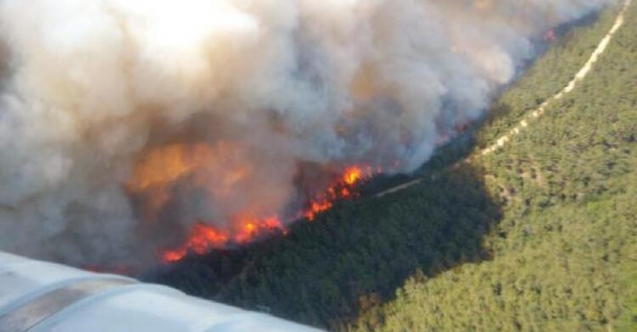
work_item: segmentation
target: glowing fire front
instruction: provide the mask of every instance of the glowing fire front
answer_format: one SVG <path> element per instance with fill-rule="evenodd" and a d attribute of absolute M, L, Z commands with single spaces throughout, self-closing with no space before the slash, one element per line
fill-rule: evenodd
<path fill-rule="evenodd" d="M 351 166 L 335 174 L 326 189 L 316 193 L 306 193 L 304 202 L 299 202 L 302 207 L 295 212 L 287 210 L 284 216 L 275 212 L 283 200 L 276 198 L 277 191 L 274 184 L 264 183 L 267 189 L 245 196 L 246 189 L 268 180 L 259 174 L 260 169 L 250 162 L 249 153 L 242 152 L 242 147 L 227 143 L 210 145 L 202 144 L 172 144 L 148 151 L 138 160 L 127 188 L 136 203 L 137 214 L 143 222 L 143 231 L 150 232 L 147 238 L 151 241 L 171 240 L 177 237 L 186 238 L 178 245 L 158 241 L 158 247 L 169 248 L 160 252 L 158 257 L 164 262 L 176 262 L 191 254 L 201 255 L 216 249 L 242 245 L 275 234 L 287 234 L 287 225 L 298 219 L 314 221 L 319 214 L 332 208 L 336 201 L 356 197 L 356 186 L 363 180 L 382 170 L 369 167 Z M 321 170 L 322 175 L 336 173 L 328 170 Z M 326 181 L 318 181 L 317 187 L 325 186 Z"/>
<path fill-rule="evenodd" d="M 181 260 L 190 253 L 200 255 L 205 254 L 215 249 L 228 247 L 233 244 L 240 245 L 252 242 L 267 235 L 288 233 L 287 229 L 279 216 L 257 220 L 239 220 L 234 223 L 235 227 L 234 231 L 221 230 L 213 226 L 200 221 L 193 226 L 186 240 L 180 247 L 163 251 L 160 255 L 160 259 L 165 263 L 173 263 Z M 310 221 L 314 221 L 317 215 L 332 208 L 336 201 L 353 197 L 356 184 L 372 175 L 372 169 L 368 166 L 365 172 L 359 166 L 353 166 L 346 169 L 341 177 L 323 193 L 319 195 L 309 203 L 307 208 L 292 219 L 304 218 Z"/>

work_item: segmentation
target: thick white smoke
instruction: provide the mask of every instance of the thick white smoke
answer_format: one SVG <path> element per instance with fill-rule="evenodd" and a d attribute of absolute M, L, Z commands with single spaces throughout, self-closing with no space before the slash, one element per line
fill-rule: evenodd
<path fill-rule="evenodd" d="M 174 231 L 145 233 L 140 210 L 131 196 L 130 181 L 145 182 L 137 189 L 152 185 L 152 179 L 135 180 L 135 163 L 175 144 L 191 147 L 176 154 L 183 159 L 197 159 L 198 169 L 164 190 L 173 196 L 163 217 L 188 225 L 198 218 L 223 222 L 245 212 L 252 217 L 282 212 L 299 197 L 302 174 L 359 163 L 375 166 L 394 165 L 397 160 L 404 171 L 413 170 L 429 158 L 438 137 L 460 124 L 478 118 L 498 88 L 512 80 L 524 62 L 535 55 L 532 40 L 550 27 L 589 14 L 610 0 L 137 0 L 0 0 L 1 80 L 0 119 L 0 249 L 79 264 L 123 261 L 131 256 L 144 257 Z M 192 156 L 202 144 L 204 157 Z M 205 194 L 197 195 L 203 185 Z"/>

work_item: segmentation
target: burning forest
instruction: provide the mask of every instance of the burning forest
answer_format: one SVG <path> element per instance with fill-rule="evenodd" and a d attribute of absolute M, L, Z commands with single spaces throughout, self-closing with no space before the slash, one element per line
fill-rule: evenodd
<path fill-rule="evenodd" d="M 0 249 L 82 266 L 125 265 L 145 266 L 182 260 L 187 254 L 203 254 L 215 248 L 231 248 L 276 234 L 286 234 L 289 224 L 297 220 L 311 221 L 337 201 L 354 197 L 358 183 L 379 173 L 410 173 L 428 160 L 437 143 L 479 118 L 502 86 L 509 84 L 541 48 L 536 43 L 555 39 L 551 29 L 594 12 L 609 2 L 604 0 L 516 1 L 354 0 L 350 1 L 270 0 L 173 0 L 4 0 L 0 2 L 1 77 L 0 122 Z"/>
<path fill-rule="evenodd" d="M 298 220 L 314 221 L 317 215 L 332 208 L 335 202 L 345 199 L 350 199 L 357 196 L 356 186 L 361 181 L 373 175 L 372 169 L 368 166 L 365 171 L 356 165 L 346 169 L 341 178 L 337 178 L 324 192 L 317 194 L 306 202 L 304 207 L 296 213 L 291 214 L 287 218 L 277 215 L 259 219 L 255 218 L 234 219 L 224 230 L 213 226 L 217 223 L 200 220 L 192 226 L 187 235 L 185 242 L 178 247 L 173 249 L 162 250 L 159 254 L 161 261 L 165 263 L 172 263 L 182 260 L 188 253 L 203 255 L 215 249 L 226 248 L 246 244 L 276 234 L 287 234 L 286 225 Z M 382 170 L 376 170 L 379 174 Z"/>

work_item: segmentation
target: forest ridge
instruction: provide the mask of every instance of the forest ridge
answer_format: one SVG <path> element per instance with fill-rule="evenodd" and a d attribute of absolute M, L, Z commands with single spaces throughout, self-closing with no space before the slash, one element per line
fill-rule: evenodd
<path fill-rule="evenodd" d="M 511 138 L 508 147 L 462 164 L 457 162 L 487 147 L 566 86 L 611 28 L 622 7 L 618 5 L 605 10 L 593 24 L 572 29 L 530 68 L 528 72 L 493 104 L 489 118 L 477 129 L 437 153 L 431 161 L 412 176 L 378 180 L 361 188 L 373 193 L 415 180 L 421 181 L 407 189 L 381 197 L 367 196 L 357 201 L 344 201 L 312 223 L 296 223 L 289 236 L 277 238 L 230 253 L 219 252 L 189 261 L 152 279 L 179 287 L 187 292 L 336 331 L 637 331 L 637 178 L 637 8 L 633 5 L 626 11 L 625 22 L 585 80 L 569 94 L 552 102 L 530 128 Z"/>

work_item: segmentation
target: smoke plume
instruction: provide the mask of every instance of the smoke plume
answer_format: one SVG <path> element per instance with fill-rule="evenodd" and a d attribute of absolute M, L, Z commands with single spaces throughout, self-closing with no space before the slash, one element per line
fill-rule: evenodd
<path fill-rule="evenodd" d="M 200 219 L 222 229 L 232 227 L 233 220 L 286 214 L 314 191 L 322 190 L 327 177 L 354 163 L 409 173 L 429 158 L 438 138 L 479 117 L 499 88 L 511 81 L 527 61 L 537 55 L 535 40 L 550 28 L 598 10 L 610 0 L 176 0 L 0 0 L 0 249 L 75 264 L 150 260 L 158 248 L 180 242 L 189 228 Z"/>

